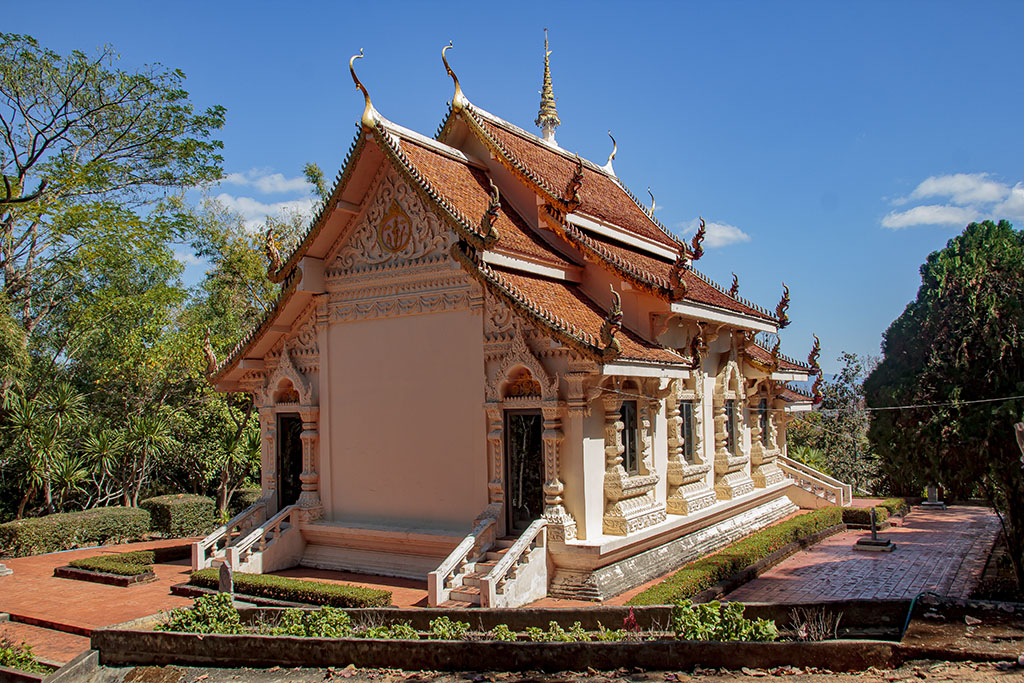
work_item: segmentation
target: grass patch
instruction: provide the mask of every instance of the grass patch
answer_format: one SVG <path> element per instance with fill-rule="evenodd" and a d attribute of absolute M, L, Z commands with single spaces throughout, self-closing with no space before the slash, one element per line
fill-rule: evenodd
<path fill-rule="evenodd" d="M 190 546 L 173 546 L 171 547 L 92 556 L 69 561 L 69 566 L 76 568 L 125 576 L 139 576 L 152 572 L 152 564 L 161 563 L 190 557 Z"/>
<path fill-rule="evenodd" d="M 829 507 L 810 512 L 759 531 L 712 555 L 690 563 L 669 577 L 639 594 L 626 604 L 632 605 L 661 605 L 678 603 L 712 587 L 716 584 L 790 544 L 842 523 L 843 509 L 836 507 Z"/>
<path fill-rule="evenodd" d="M 275 576 L 234 572 L 234 587 L 237 592 L 246 595 L 284 601 L 338 607 L 386 607 L 391 605 L 391 591 L 339 584 L 332 584 Z M 211 568 L 191 573 L 189 584 L 217 590 L 219 583 L 219 569 Z"/>

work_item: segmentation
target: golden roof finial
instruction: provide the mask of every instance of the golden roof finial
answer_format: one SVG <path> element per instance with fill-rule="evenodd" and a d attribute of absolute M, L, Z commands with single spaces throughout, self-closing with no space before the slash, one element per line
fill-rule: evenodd
<path fill-rule="evenodd" d="M 446 58 L 445 54 L 447 50 L 453 48 L 453 42 L 449 40 L 449 44 L 442 49 L 442 58 L 447 74 L 451 77 L 454 82 L 455 91 L 452 100 L 452 107 L 454 111 L 460 111 L 468 101 L 462 91 L 458 78 L 450 66 Z"/>
<path fill-rule="evenodd" d="M 551 79 L 549 59 L 551 52 L 548 48 L 547 30 L 545 27 L 545 44 L 544 73 L 539 114 L 535 122 L 542 130 L 543 139 L 550 144 L 555 144 L 555 130 L 560 124 L 560 120 L 557 114 Z"/>
<path fill-rule="evenodd" d="M 651 198 L 652 202 L 648 213 L 653 217 L 656 206 L 655 198 L 651 189 L 648 185 L 647 191 Z"/>
<path fill-rule="evenodd" d="M 364 96 L 365 102 L 365 108 L 361 120 L 364 127 L 372 129 L 376 126 L 376 111 L 373 106 L 367 90 L 357 76 L 354 67 L 354 60 L 364 58 L 363 50 L 361 47 L 359 55 L 353 55 L 350 59 L 350 73 L 357 89 L 361 90 Z"/>

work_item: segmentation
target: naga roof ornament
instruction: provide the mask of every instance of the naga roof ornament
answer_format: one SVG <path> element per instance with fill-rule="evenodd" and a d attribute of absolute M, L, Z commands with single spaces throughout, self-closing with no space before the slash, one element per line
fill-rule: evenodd
<path fill-rule="evenodd" d="M 621 298 L 612 285 L 608 285 L 612 295 L 612 306 L 600 330 L 599 336 L 603 349 L 604 359 L 609 360 L 619 355 L 622 350 L 619 341 L 615 338 L 622 326 L 623 314 L 621 306 Z"/>
<path fill-rule="evenodd" d="M 695 261 L 699 260 L 704 254 L 704 250 L 702 244 L 706 236 L 706 225 L 703 218 L 699 216 L 699 227 L 691 242 L 692 260 Z"/>
<path fill-rule="evenodd" d="M 812 334 L 814 339 L 814 343 L 807 359 L 808 365 L 819 374 L 821 370 L 819 361 L 821 350 L 820 340 L 816 334 Z"/>
<path fill-rule="evenodd" d="M 269 227 L 265 234 L 264 252 L 268 260 L 267 271 L 269 275 L 275 273 L 282 267 L 282 260 L 278 246 L 274 234 L 273 227 Z"/>
<path fill-rule="evenodd" d="M 614 177 L 615 175 L 612 164 L 617 152 L 617 143 L 610 130 L 609 129 L 608 135 L 613 144 L 613 149 L 606 163 L 602 168 L 606 172 Z"/>
<path fill-rule="evenodd" d="M 570 180 L 566 191 L 566 195 L 568 199 L 567 203 L 570 211 L 575 211 L 582 203 L 580 192 L 584 176 L 583 171 L 583 161 L 577 154 L 576 159 L 577 164 L 573 175 Z"/>
<path fill-rule="evenodd" d="M 776 335 L 776 341 L 770 352 L 770 364 L 773 372 L 778 370 L 781 362 L 780 358 L 781 344 L 781 338 Z"/>
<path fill-rule="evenodd" d="M 736 273 L 732 272 L 733 279 L 732 284 L 730 288 L 728 293 L 731 297 L 735 298 L 737 297 L 739 288 L 738 277 Z"/>
<path fill-rule="evenodd" d="M 679 245 L 677 256 L 670 271 L 669 278 L 672 299 L 676 301 L 682 300 L 687 295 L 687 286 L 683 277 L 684 273 L 689 267 L 689 263 L 685 244 L 681 242 Z"/>
<path fill-rule="evenodd" d="M 445 53 L 449 49 L 453 48 L 453 43 L 451 40 L 448 45 L 442 48 L 442 60 L 448 75 L 454 81 L 454 92 L 452 100 L 452 109 L 455 111 L 461 111 L 468 102 L 468 100 L 463 93 L 459 80 L 447 61 Z"/>
<path fill-rule="evenodd" d="M 702 323 L 698 323 L 698 331 L 691 340 L 690 346 L 691 360 L 691 368 L 694 372 L 700 369 L 701 359 L 707 355 L 709 347 L 703 336 L 704 326 Z"/>
<path fill-rule="evenodd" d="M 353 55 L 350 59 L 350 73 L 356 88 L 362 91 L 365 101 L 364 111 L 361 118 L 361 122 L 364 128 L 368 129 L 372 129 L 376 126 L 377 120 L 377 113 L 372 104 L 370 96 L 367 90 L 356 74 L 354 67 L 354 60 L 364 58 L 363 50 L 361 47 L 359 55 Z"/>
<path fill-rule="evenodd" d="M 547 30 L 545 27 L 544 60 L 544 72 L 539 113 L 535 123 L 542 131 L 544 141 L 555 146 L 555 129 L 561 124 L 557 113 L 556 102 L 553 94 L 549 58 L 551 52 L 548 48 Z"/>
<path fill-rule="evenodd" d="M 481 231 L 484 236 L 484 242 L 488 245 L 492 244 L 498 240 L 499 235 L 495 225 L 497 218 L 500 205 L 500 193 L 498 188 L 492 179 L 488 178 L 490 184 L 491 196 L 488 203 L 488 207 L 482 217 L 480 224 Z"/>
<path fill-rule="evenodd" d="M 775 311 L 775 315 L 778 321 L 778 327 L 780 330 L 788 326 L 791 322 L 787 313 L 790 303 L 790 294 L 788 286 L 783 282 L 783 293 Z"/>
<path fill-rule="evenodd" d="M 205 373 L 207 377 L 211 377 L 217 370 L 218 364 L 212 344 L 210 330 L 206 328 L 202 350 L 206 361 L 206 368 Z"/>

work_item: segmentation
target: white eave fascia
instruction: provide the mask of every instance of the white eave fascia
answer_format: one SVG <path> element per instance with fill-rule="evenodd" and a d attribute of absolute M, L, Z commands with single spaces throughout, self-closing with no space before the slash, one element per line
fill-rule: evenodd
<path fill-rule="evenodd" d="M 805 382 L 809 380 L 809 374 L 805 372 L 793 371 L 776 371 L 771 374 L 770 380 L 786 382 L 790 381 L 801 382 Z"/>
<path fill-rule="evenodd" d="M 660 257 L 674 260 L 678 256 L 678 252 L 656 242 L 622 230 L 612 225 L 578 213 L 571 213 L 566 216 L 567 221 L 577 226 L 615 240 L 644 250 Z"/>
<path fill-rule="evenodd" d="M 482 162 L 467 155 L 460 150 L 423 135 L 415 131 L 389 121 L 386 126 L 394 133 L 398 134 L 399 138 L 405 137 L 448 157 L 458 161 L 478 167 L 483 171 L 487 168 Z"/>
<path fill-rule="evenodd" d="M 798 413 L 811 412 L 813 409 L 813 405 L 810 401 L 805 403 L 795 403 L 787 406 L 783 409 L 787 413 Z"/>
<path fill-rule="evenodd" d="M 691 375 L 691 371 L 687 368 L 624 360 L 603 365 L 602 371 L 604 375 L 662 378 L 671 378 L 688 379 Z"/>
<path fill-rule="evenodd" d="M 722 323 L 745 329 L 775 333 L 779 333 L 776 325 L 770 322 L 744 315 L 689 301 L 683 302 L 672 302 L 669 307 L 672 313 L 683 315 L 708 322 Z"/>
<path fill-rule="evenodd" d="M 582 270 L 577 267 L 559 267 L 488 250 L 482 254 L 483 261 L 489 265 L 510 268 L 546 277 L 578 283 L 582 281 Z"/>

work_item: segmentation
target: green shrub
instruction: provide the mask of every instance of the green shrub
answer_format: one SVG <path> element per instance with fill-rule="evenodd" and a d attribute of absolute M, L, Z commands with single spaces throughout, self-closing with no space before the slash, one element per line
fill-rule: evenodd
<path fill-rule="evenodd" d="M 779 635 L 774 621 L 759 619 L 752 621 L 742 617 L 746 607 L 743 603 L 733 602 L 723 604 L 717 601 L 694 605 L 689 599 L 674 604 L 671 615 L 671 624 L 677 638 L 687 640 L 718 641 L 775 641 Z"/>
<path fill-rule="evenodd" d="M 285 635 L 305 637 L 334 638 L 343 638 L 352 636 L 352 628 L 350 616 L 341 609 L 326 606 L 316 610 L 290 609 L 283 611 L 278 626 L 270 630 L 270 635 Z"/>
<path fill-rule="evenodd" d="M 39 673 L 50 673 L 52 669 L 36 660 L 31 647 L 26 642 L 19 645 L 5 636 L 0 636 L 0 666 L 18 670 Z"/>
<path fill-rule="evenodd" d="M 232 497 L 228 509 L 228 517 L 233 517 L 257 502 L 262 497 L 262 490 L 259 488 L 244 488 L 235 492 Z"/>
<path fill-rule="evenodd" d="M 871 523 L 870 508 L 842 508 L 842 523 L 869 526 Z M 876 513 L 876 521 L 879 526 L 889 519 L 890 513 L 888 509 L 877 505 L 874 509 Z"/>
<path fill-rule="evenodd" d="M 238 634 L 244 631 L 237 609 L 233 605 L 232 596 L 226 592 L 198 597 L 190 608 L 175 608 L 168 614 L 165 623 L 156 625 L 156 630 L 171 631 L 205 634 Z"/>
<path fill-rule="evenodd" d="M 672 604 L 696 594 L 709 588 L 791 543 L 808 537 L 818 532 L 842 523 L 842 508 L 829 507 L 816 510 L 779 523 L 755 533 L 710 556 L 701 559 L 687 565 L 671 576 L 642 592 L 629 601 L 628 605 Z"/>
<path fill-rule="evenodd" d="M 391 592 L 382 590 L 339 584 L 332 584 L 268 575 L 251 574 L 234 572 L 234 589 L 241 594 L 278 600 L 311 604 L 328 605 L 336 607 L 386 607 L 391 605 Z M 219 587 L 219 569 L 211 568 L 191 573 L 190 584 L 215 589 Z"/>
<path fill-rule="evenodd" d="M 131 561 L 118 555 L 101 555 L 69 561 L 69 565 L 76 568 L 125 576 L 138 576 L 147 574 L 152 572 L 152 567 L 147 563 L 139 563 Z M 133 553 L 124 553 L 128 555 Z"/>
<path fill-rule="evenodd" d="M 889 512 L 890 516 L 904 515 L 910 511 L 910 507 L 906 500 L 902 498 L 890 498 L 880 502 L 879 507 L 886 508 Z"/>
<path fill-rule="evenodd" d="M 116 506 L 92 509 L 80 512 L 55 514 L 42 517 L 11 521 L 0 525 L 0 554 L 15 557 L 60 551 L 81 547 L 122 542 L 141 538 L 150 528 L 150 515 L 146 510 Z"/>
<path fill-rule="evenodd" d="M 504 624 L 497 625 L 487 633 L 487 639 L 496 641 L 513 642 L 517 640 L 517 634 Z"/>
<path fill-rule="evenodd" d="M 171 494 L 143 500 L 139 505 L 150 512 L 152 529 L 173 538 L 202 535 L 214 529 L 216 517 L 214 500 L 208 497 L 189 494 Z"/>
<path fill-rule="evenodd" d="M 465 622 L 457 621 L 452 621 L 448 616 L 442 616 L 429 622 L 430 638 L 436 640 L 462 640 L 470 629 L 470 624 Z"/>

